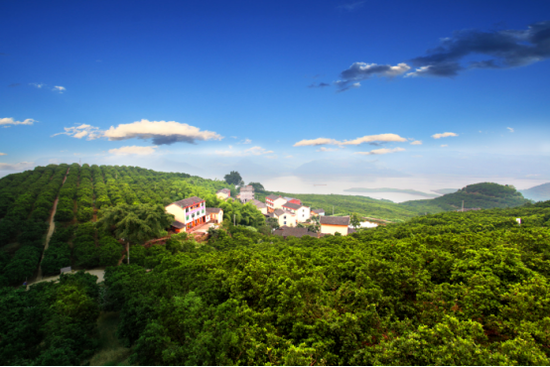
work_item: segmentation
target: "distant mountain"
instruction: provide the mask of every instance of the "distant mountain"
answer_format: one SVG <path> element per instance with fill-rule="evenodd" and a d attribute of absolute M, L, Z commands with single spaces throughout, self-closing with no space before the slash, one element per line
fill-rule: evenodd
<path fill-rule="evenodd" d="M 368 193 L 383 193 L 381 192 L 389 193 L 387 192 L 396 193 L 403 193 L 413 195 L 430 198 L 435 198 L 441 195 L 432 194 L 419 191 L 411 189 L 406 189 L 384 188 L 351 188 L 344 190 L 345 192 Z"/>
<path fill-rule="evenodd" d="M 437 198 L 429 200 L 420 200 L 404 202 L 399 205 L 429 212 L 456 210 L 462 208 L 462 201 L 464 201 L 464 208 L 479 208 L 484 209 L 513 207 L 520 206 L 530 201 L 526 199 L 513 186 L 503 185 L 492 183 L 479 183 L 467 186 L 453 193 L 447 194 Z"/>
<path fill-rule="evenodd" d="M 529 189 L 520 191 L 523 195 L 525 198 L 536 201 L 545 201 L 550 200 L 550 183 L 547 183 L 533 187 Z"/>

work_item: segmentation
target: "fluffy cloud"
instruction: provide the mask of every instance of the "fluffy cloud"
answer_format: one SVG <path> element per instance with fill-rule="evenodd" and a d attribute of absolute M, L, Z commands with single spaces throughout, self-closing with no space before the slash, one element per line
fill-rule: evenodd
<path fill-rule="evenodd" d="M 21 163 L 12 164 L 4 163 L 0 163 L 0 170 L 13 171 L 20 171 L 30 169 L 33 167 L 34 163 L 32 162 L 19 162 Z"/>
<path fill-rule="evenodd" d="M 252 142 L 251 140 L 247 138 L 240 142 L 240 144 L 251 144 Z"/>
<path fill-rule="evenodd" d="M 406 62 L 399 63 L 395 66 L 361 62 L 355 62 L 347 69 L 340 73 L 341 79 L 334 83 L 340 92 L 359 86 L 357 82 L 374 76 L 389 77 L 394 77 L 402 75 L 406 77 L 453 77 L 464 71 L 474 69 L 501 69 L 524 66 L 550 58 L 550 21 L 544 21 L 531 24 L 525 29 L 515 29 L 484 31 L 477 29 L 460 30 L 453 32 L 452 36 L 441 39 L 438 46 L 427 51 L 424 56 L 420 56 Z M 416 70 L 411 71 L 411 64 Z"/>
<path fill-rule="evenodd" d="M 418 140 L 416 140 L 410 143 L 412 145 L 422 145 L 422 141 Z"/>
<path fill-rule="evenodd" d="M 335 144 L 339 144 L 338 140 L 333 139 L 323 138 L 319 138 L 315 139 L 307 140 L 302 140 L 298 142 L 293 145 L 294 147 L 303 146 L 315 146 L 322 145 Z"/>
<path fill-rule="evenodd" d="M 404 142 L 408 140 L 396 134 L 386 133 L 388 134 L 370 135 L 366 136 L 354 139 L 355 140 L 346 141 L 339 143 L 342 145 L 357 145 L 365 143 L 380 142 Z"/>
<path fill-rule="evenodd" d="M 51 90 L 53 91 L 60 92 L 58 93 L 62 93 L 67 90 L 66 89 L 66 88 L 62 86 L 53 86 L 55 87 Z"/>
<path fill-rule="evenodd" d="M 44 86 L 46 85 L 42 83 L 29 83 L 29 85 L 30 85 L 39 89 L 40 89 Z"/>
<path fill-rule="evenodd" d="M 0 118 L 0 125 L 7 125 L 5 126 L 12 125 L 31 125 L 36 121 L 32 119 L 26 119 L 23 121 L 16 121 L 12 118 L 11 117 L 9 118 Z"/>
<path fill-rule="evenodd" d="M 53 137 L 59 135 L 66 135 L 71 136 L 80 139 L 86 136 L 86 140 L 93 140 L 102 137 L 103 133 L 99 128 L 86 124 L 82 124 L 74 127 L 65 127 L 63 132 L 55 134 L 50 137 Z"/>
<path fill-rule="evenodd" d="M 324 138 L 320 138 L 308 140 L 303 140 L 298 142 L 294 144 L 294 147 L 303 146 L 333 145 L 338 145 L 342 146 L 347 145 L 357 145 L 365 143 L 386 142 L 404 142 L 408 140 L 396 134 L 386 133 L 388 134 L 369 135 L 361 137 L 351 140 L 340 141 L 333 139 Z"/>
<path fill-rule="evenodd" d="M 116 155 L 123 155 L 121 156 L 130 155 L 149 155 L 155 153 L 155 148 L 156 150 L 157 146 L 125 146 L 123 147 L 109 150 L 109 153 Z"/>
<path fill-rule="evenodd" d="M 320 152 L 324 152 L 337 151 L 340 149 L 336 148 L 332 148 L 322 147 L 316 150 L 316 151 Z"/>
<path fill-rule="evenodd" d="M 155 145 L 172 144 L 178 142 L 182 142 L 194 144 L 197 140 L 201 141 L 210 140 L 221 140 L 223 137 L 216 133 L 211 131 L 202 131 L 198 128 L 184 123 L 179 123 L 175 121 L 151 121 L 143 119 L 129 124 L 121 124 L 116 127 L 111 126 L 110 129 L 104 132 L 104 136 L 108 138 L 112 141 L 117 141 L 135 138 L 144 139 L 151 139 Z"/>
<path fill-rule="evenodd" d="M 451 132 L 445 132 L 443 133 L 439 133 L 432 135 L 432 138 L 437 139 L 448 137 L 454 137 L 458 136 L 458 134 Z"/>
<path fill-rule="evenodd" d="M 405 149 L 403 148 L 398 147 L 393 149 L 384 148 L 373 150 L 369 152 L 357 152 L 353 154 L 364 155 L 380 155 L 398 152 L 405 151 Z"/>
<path fill-rule="evenodd" d="M 0 156 L 4 156 L 8 154 L 5 153 L 0 153 Z"/>
<path fill-rule="evenodd" d="M 512 134 L 514 131 L 514 129 L 510 127 L 507 127 L 507 128 Z"/>

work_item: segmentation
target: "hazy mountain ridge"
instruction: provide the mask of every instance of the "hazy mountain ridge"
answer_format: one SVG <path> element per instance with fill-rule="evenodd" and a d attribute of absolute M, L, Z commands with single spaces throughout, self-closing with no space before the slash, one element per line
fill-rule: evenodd
<path fill-rule="evenodd" d="M 525 198 L 536 201 L 543 201 L 550 200 L 550 183 L 547 183 L 540 185 L 524 190 L 519 191 L 522 193 Z"/>

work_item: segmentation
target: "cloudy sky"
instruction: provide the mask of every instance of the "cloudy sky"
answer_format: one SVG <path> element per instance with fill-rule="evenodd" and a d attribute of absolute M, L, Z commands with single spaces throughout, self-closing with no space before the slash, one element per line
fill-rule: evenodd
<path fill-rule="evenodd" d="M 50 1 L 2 0 L 0 6 L 3 16 L 0 40 L 0 176 L 54 162 L 135 165 L 163 171 L 180 171 L 211 178 L 221 178 L 231 170 L 239 170 L 247 182 L 261 180 L 271 189 L 336 191 L 350 187 L 391 187 L 425 189 L 460 187 L 480 180 L 514 184 L 525 189 L 550 180 L 550 1 L 375 1 L 371 0 L 259 1 Z M 339 182 L 331 187 L 312 185 Z"/>

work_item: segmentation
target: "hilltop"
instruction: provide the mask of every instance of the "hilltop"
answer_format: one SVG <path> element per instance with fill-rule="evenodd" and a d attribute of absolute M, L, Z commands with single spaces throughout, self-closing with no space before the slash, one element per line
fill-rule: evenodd
<path fill-rule="evenodd" d="M 547 183 L 533 187 L 529 189 L 520 191 L 523 195 L 525 198 L 536 201 L 543 201 L 550 200 L 550 183 Z"/>
<path fill-rule="evenodd" d="M 418 200 L 401 203 L 399 205 L 412 209 L 423 210 L 426 212 L 436 212 L 456 210 L 461 209 L 464 200 L 464 208 L 479 208 L 483 209 L 516 207 L 531 202 L 526 199 L 512 185 L 502 185 L 494 183 L 485 182 L 469 185 L 453 193 L 447 194 L 437 198 L 429 200 Z"/>

